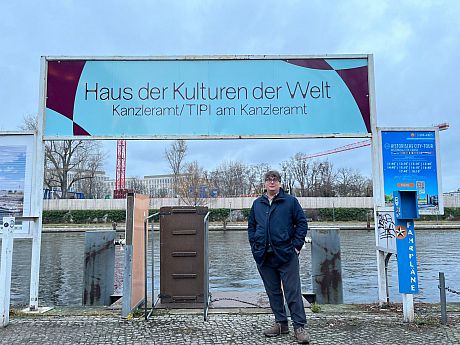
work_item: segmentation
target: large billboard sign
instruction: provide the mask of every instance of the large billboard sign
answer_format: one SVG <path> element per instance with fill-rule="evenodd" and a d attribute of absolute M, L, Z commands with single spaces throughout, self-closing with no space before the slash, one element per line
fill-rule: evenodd
<path fill-rule="evenodd" d="M 403 129 L 385 129 L 379 129 L 379 136 L 381 151 L 381 162 L 383 170 L 383 190 L 385 203 L 385 207 L 393 207 L 393 192 L 399 190 L 412 190 L 417 191 L 419 212 L 426 215 L 433 214 L 443 214 L 443 209 L 439 152 L 439 144 L 438 130 L 434 128 L 428 129 L 413 128 Z"/>
<path fill-rule="evenodd" d="M 339 136 L 344 137 L 370 137 L 373 120 L 371 119 L 372 59 L 370 55 L 348 55 L 342 56 L 307 57 L 240 57 L 124 58 L 44 58 L 45 139 L 74 138 L 146 138 L 267 138 Z"/>

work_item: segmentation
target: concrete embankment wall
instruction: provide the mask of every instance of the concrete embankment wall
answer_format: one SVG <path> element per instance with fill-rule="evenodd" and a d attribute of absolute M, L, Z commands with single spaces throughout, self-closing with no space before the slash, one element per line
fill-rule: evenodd
<path fill-rule="evenodd" d="M 99 209 L 104 210 L 110 210 L 125 209 L 126 200 L 122 199 L 45 199 L 43 206 L 44 210 L 95 210 Z M 303 208 L 319 209 L 320 208 L 373 208 L 373 197 L 297 197 Z M 234 198 L 216 198 L 206 199 L 208 208 L 219 208 L 242 209 L 251 207 L 254 197 L 236 197 Z M 163 206 L 177 206 L 186 205 L 183 201 L 178 198 L 158 198 L 150 200 L 150 209 L 158 209 Z M 460 207 L 460 195 L 444 195 L 444 207 Z"/>
<path fill-rule="evenodd" d="M 82 210 L 101 209 L 108 210 L 125 209 L 125 205 L 126 201 L 122 199 L 49 199 L 44 201 L 44 210 Z M 372 198 L 316 198 L 300 197 L 299 200 L 303 208 L 338 208 L 342 207 L 355 208 L 373 208 L 373 203 Z M 208 208 L 224 208 L 239 209 L 250 208 L 255 197 L 237 197 L 235 198 L 216 198 L 206 199 Z M 175 198 L 159 198 L 150 200 L 150 209 L 158 209 L 163 206 L 177 206 L 186 205 L 181 199 Z"/>

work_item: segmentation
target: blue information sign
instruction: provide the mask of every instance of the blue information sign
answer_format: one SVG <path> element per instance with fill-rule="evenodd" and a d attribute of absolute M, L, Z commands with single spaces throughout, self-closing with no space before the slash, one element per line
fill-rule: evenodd
<path fill-rule="evenodd" d="M 391 131 L 381 130 L 382 158 L 384 188 L 385 206 L 389 207 L 393 207 L 393 191 L 398 190 L 416 190 L 418 197 L 417 203 L 421 214 L 437 214 L 442 213 L 442 209 L 440 197 L 440 188 L 438 180 L 438 170 L 436 152 L 436 132 L 427 130 L 421 131 Z"/>

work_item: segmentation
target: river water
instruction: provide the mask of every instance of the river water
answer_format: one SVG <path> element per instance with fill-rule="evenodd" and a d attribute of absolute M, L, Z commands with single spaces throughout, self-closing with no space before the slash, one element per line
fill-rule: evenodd
<path fill-rule="evenodd" d="M 43 233 L 42 240 L 39 298 L 40 305 L 55 305 L 76 306 L 81 305 L 83 274 L 84 233 Z M 249 248 L 246 231 L 210 231 L 209 238 L 210 291 L 258 292 L 264 290 Z M 460 267 L 458 258 L 460 250 L 460 229 L 456 230 L 419 230 L 416 235 L 419 283 L 420 294 L 414 295 L 414 301 L 439 303 L 438 272 L 443 271 L 446 277 L 446 285 L 455 290 L 460 292 Z M 378 301 L 377 276 L 374 233 L 361 230 L 343 230 L 340 232 L 341 244 L 344 303 L 369 303 Z M 11 300 L 12 305 L 27 305 L 29 296 L 31 240 L 15 240 L 12 277 Z M 308 243 L 301 252 L 301 278 L 304 291 L 311 291 L 311 275 L 310 246 Z M 389 262 L 390 302 L 402 302 L 397 286 L 397 264 L 394 255 Z M 159 233 L 155 231 L 155 294 L 158 294 L 159 258 Z M 460 295 L 447 292 L 448 302 L 460 302 Z M 118 245 L 116 251 L 117 261 L 122 263 L 123 251 Z M 149 258 L 152 253 L 149 247 Z"/>

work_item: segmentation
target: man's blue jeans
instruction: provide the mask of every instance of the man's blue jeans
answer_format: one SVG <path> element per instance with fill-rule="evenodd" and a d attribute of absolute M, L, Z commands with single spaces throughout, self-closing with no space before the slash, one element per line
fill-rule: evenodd
<path fill-rule="evenodd" d="M 269 300 L 272 311 L 275 317 L 276 322 L 287 324 L 288 321 L 284 305 L 284 298 L 285 298 L 291 315 L 291 319 L 295 328 L 302 327 L 306 324 L 306 317 L 301 292 L 301 288 L 299 270 L 299 260 L 298 256 L 294 254 L 288 262 L 280 265 L 274 254 L 268 254 L 263 264 L 257 267 L 263 281 Z"/>

